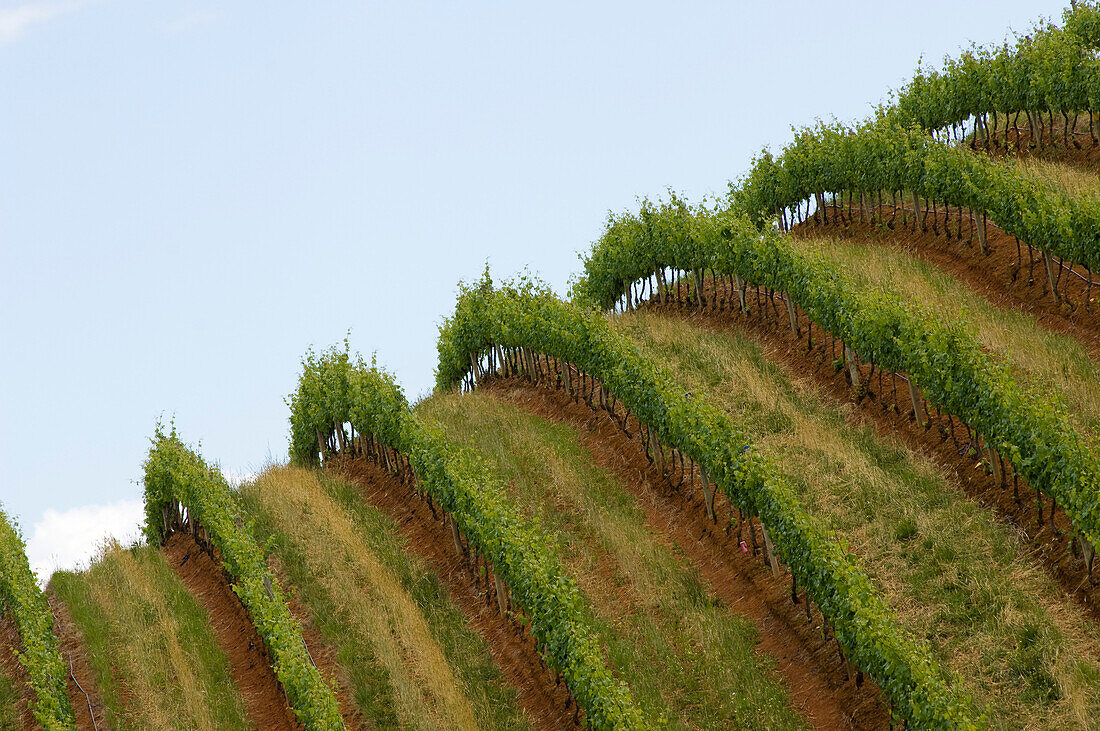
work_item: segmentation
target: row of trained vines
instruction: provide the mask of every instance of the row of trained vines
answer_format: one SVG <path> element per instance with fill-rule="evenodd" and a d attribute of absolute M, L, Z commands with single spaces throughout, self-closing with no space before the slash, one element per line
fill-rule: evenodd
<path fill-rule="evenodd" d="M 990 147 L 1010 145 L 1009 132 L 1019 129 L 1021 113 L 1025 117 L 1031 140 L 1042 145 L 1044 128 L 1049 142 L 1081 147 L 1077 137 L 1086 133 L 1094 146 L 1100 142 L 1100 7 L 1082 1 L 1064 12 L 1062 28 L 1046 23 L 1010 42 L 987 48 L 975 48 L 945 62 L 943 70 L 919 70 L 891 104 L 879 113 L 905 126 L 915 124 L 932 133 L 946 129 L 949 136 L 969 127 L 974 133 L 972 144 L 980 138 Z M 1082 113 L 1088 117 L 1088 132 L 1079 133 L 1076 125 Z M 1017 136 L 1017 144 L 1024 138 Z"/>
<path fill-rule="evenodd" d="M 308 354 L 296 393 L 291 397 L 292 459 L 302 464 L 317 464 L 322 449 L 370 457 L 413 484 L 435 512 L 438 507 L 450 521 L 457 550 L 467 552 L 460 539 L 464 536 L 479 573 L 478 555 L 484 561 L 486 586 L 492 573 L 501 612 L 511 603 L 514 618 L 529 631 L 549 669 L 564 681 L 589 727 L 600 729 L 648 728 L 626 685 L 615 679 L 603 660 L 594 634 L 582 615 L 580 593 L 574 581 L 567 577 L 545 534 L 522 516 L 487 467 L 470 454 L 450 444 L 439 431 L 424 424 L 409 410 L 405 397 L 390 375 L 333 349 L 319 357 Z"/>
<path fill-rule="evenodd" d="M 237 499 L 222 475 L 182 442 L 174 430 L 167 434 L 158 426 L 144 469 L 146 523 L 143 531 L 151 542 L 162 544 L 173 531 L 183 529 L 190 531 L 201 545 L 219 556 L 237 594 L 270 653 L 274 671 L 296 716 L 305 728 L 329 731 L 344 728 L 336 697 L 311 660 L 303 638 L 301 626 L 291 614 L 282 592 L 266 563 L 264 553 L 246 528 Z"/>
<path fill-rule="evenodd" d="M 1040 181 L 1016 171 L 1013 166 L 961 148 L 937 142 L 915 129 L 906 129 L 890 123 L 876 122 L 850 129 L 826 125 L 804 130 L 777 157 L 766 152 L 756 159 L 748 175 L 731 189 L 732 205 L 759 224 L 775 216 L 782 230 L 813 216 L 827 217 L 829 204 L 857 201 L 870 212 L 887 203 L 897 209 L 908 205 L 916 220 L 924 221 L 929 207 L 948 211 L 953 205 L 960 220 L 969 221 L 985 251 L 987 221 L 1042 253 L 1049 283 L 1057 297 L 1056 282 L 1063 267 L 1084 266 L 1091 284 L 1093 270 L 1100 270 L 1100 200 L 1073 198 L 1064 193 L 1050 190 Z"/>
<path fill-rule="evenodd" d="M 620 403 L 647 431 L 648 446 L 662 456 L 666 447 L 682 460 L 690 459 L 701 468 L 709 515 L 713 518 L 713 490 L 716 486 L 743 515 L 760 520 L 770 555 L 785 562 L 794 580 L 817 605 L 848 660 L 872 677 L 886 694 L 894 714 L 916 728 L 976 728 L 985 723 L 973 710 L 969 700 L 948 684 L 926 648 L 900 630 L 883 599 L 854 560 L 801 506 L 786 480 L 713 405 L 682 390 L 667 372 L 643 357 L 631 344 L 613 333 L 599 314 L 564 302 L 532 285 L 495 290 L 486 278 L 478 287 L 464 290 L 453 317 L 443 326 L 439 343 L 438 387 L 450 387 L 464 379 L 471 384 L 497 373 L 525 373 L 601 405 Z"/>
<path fill-rule="evenodd" d="M 75 720 L 66 688 L 66 682 L 69 672 L 60 652 L 53 630 L 53 615 L 29 565 L 23 541 L 18 531 L 4 512 L 0 510 L 0 615 L 10 615 L 20 638 L 19 659 L 25 668 L 35 697 L 32 706 L 33 716 L 46 729 L 75 729 Z"/>
<path fill-rule="evenodd" d="M 613 307 L 621 298 L 636 299 L 638 286 L 645 283 L 663 299 L 667 277 L 690 277 L 701 289 L 703 272 L 731 279 L 731 290 L 739 292 L 742 311 L 750 307 L 744 295 L 749 282 L 777 293 L 786 301 L 794 328 L 797 310 L 845 345 L 850 357 L 905 375 L 913 390 L 915 407 L 926 400 L 945 412 L 954 415 L 983 437 L 989 460 L 996 469 L 1007 462 L 1035 492 L 1041 515 L 1043 494 L 1060 506 L 1075 527 L 1085 561 L 1091 573 L 1094 546 L 1100 538 L 1100 460 L 1071 426 L 1059 406 L 1026 392 L 1013 380 L 1006 365 L 993 362 L 970 333 L 881 295 L 858 291 L 831 271 L 825 260 L 799 252 L 782 234 L 770 229 L 762 232 L 734 210 L 693 208 L 675 198 L 656 207 L 646 202 L 639 215 L 627 214 L 613 218 L 585 264 L 585 276 L 576 284 L 575 295 L 603 308 Z"/>

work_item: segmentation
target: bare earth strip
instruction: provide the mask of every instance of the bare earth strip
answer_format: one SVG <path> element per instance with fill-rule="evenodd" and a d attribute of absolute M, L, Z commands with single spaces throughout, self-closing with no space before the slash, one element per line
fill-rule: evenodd
<path fill-rule="evenodd" d="M 231 673 L 245 702 L 248 717 L 258 729 L 301 729 L 273 672 L 268 654 L 247 613 L 225 578 L 222 569 L 185 533 L 174 533 L 163 549 L 166 558 L 189 592 L 209 613 L 211 627 L 220 647 L 229 659 Z"/>

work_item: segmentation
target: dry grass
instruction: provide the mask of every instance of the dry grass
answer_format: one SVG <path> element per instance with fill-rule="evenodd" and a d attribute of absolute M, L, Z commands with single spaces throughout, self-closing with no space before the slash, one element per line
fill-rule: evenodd
<path fill-rule="evenodd" d="M 322 473 L 276 467 L 241 489 L 242 502 L 254 521 L 254 528 L 268 546 L 286 584 L 307 611 L 326 644 L 335 651 L 343 686 L 349 689 L 365 723 L 382 729 L 400 726 L 503 729 L 527 729 L 527 719 L 480 636 L 473 631 L 439 579 L 414 558 L 393 521 L 365 503 L 357 487 Z"/>
<path fill-rule="evenodd" d="M 280 468 L 267 471 L 255 484 L 245 488 L 281 536 L 292 543 L 329 596 L 339 597 L 339 609 L 358 642 L 370 645 L 386 672 L 393 690 L 397 720 L 403 728 L 435 729 L 439 728 L 478 729 L 473 710 L 415 601 L 362 540 L 353 519 L 327 494 L 314 474 L 302 469 Z"/>
<path fill-rule="evenodd" d="M 187 592 L 160 552 L 148 546 L 128 549 L 111 544 L 89 570 L 81 574 L 58 573 L 51 583 L 70 609 L 87 646 L 113 728 L 170 729 L 249 729 L 242 700 L 231 676 L 227 661 L 217 644 L 204 610 Z"/>
<path fill-rule="evenodd" d="M 573 427 L 551 422 L 477 391 L 470 395 L 438 394 L 417 405 L 418 414 L 440 424 L 452 438 L 466 443 L 485 458 L 492 469 L 506 482 L 517 503 L 555 538 L 569 574 L 575 577 L 586 598 L 586 610 L 617 676 L 626 681 L 647 716 L 683 728 L 799 728 L 805 723 L 795 712 L 776 677 L 772 660 L 755 653 L 756 627 L 714 597 L 695 569 L 666 538 L 648 529 L 644 510 L 613 474 L 597 467 Z"/>
<path fill-rule="evenodd" d="M 749 339 L 733 334 L 717 334 L 682 321 L 644 312 L 614 319 L 615 327 L 635 340 L 649 356 L 670 366 L 688 390 L 707 393 L 712 402 L 725 410 L 790 477 L 810 510 L 845 541 L 886 595 L 905 627 L 930 643 L 941 665 L 956 673 L 999 728 L 1089 728 L 1100 711 L 1100 632 L 1073 602 L 1062 601 L 1060 588 L 1028 558 L 1028 548 L 1009 527 L 998 524 L 990 513 L 961 495 L 929 461 L 846 420 L 850 405 L 827 405 L 812 384 L 793 380 Z"/>
<path fill-rule="evenodd" d="M 1015 169 L 1042 182 L 1052 191 L 1060 191 L 1078 199 L 1100 199 L 1100 176 L 1077 167 L 1063 163 L 1045 160 L 1035 156 L 1022 156 L 1014 160 Z"/>
<path fill-rule="evenodd" d="M 939 313 L 946 319 L 964 321 L 987 349 L 1010 364 L 1017 379 L 1034 392 L 1059 401 L 1076 427 L 1094 441 L 1100 436 L 1100 365 L 1090 359 L 1087 351 L 1077 339 L 1045 329 L 1033 316 L 1015 310 L 998 308 L 951 275 L 893 247 L 864 246 L 831 238 L 815 236 L 800 240 L 800 245 L 823 256 L 861 286 L 892 291 L 903 300 L 919 304 L 928 311 Z"/>

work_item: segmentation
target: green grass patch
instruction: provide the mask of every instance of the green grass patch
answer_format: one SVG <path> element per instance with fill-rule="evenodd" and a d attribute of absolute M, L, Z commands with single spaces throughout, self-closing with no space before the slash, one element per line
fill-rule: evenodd
<path fill-rule="evenodd" d="M 51 579 L 51 588 L 69 609 L 83 639 L 109 724 L 116 729 L 172 728 L 179 729 L 251 729 L 226 657 L 211 630 L 208 613 L 188 592 L 159 551 L 147 545 L 126 549 L 112 546 L 86 572 L 59 572 Z"/>
<path fill-rule="evenodd" d="M 357 642 L 346 618 L 340 611 L 339 598 L 332 596 L 308 567 L 303 553 L 293 541 L 279 534 L 267 519 L 246 500 L 246 511 L 256 518 L 255 530 L 258 540 L 264 543 L 267 551 L 279 557 L 279 563 L 286 581 L 285 586 L 295 598 L 308 607 L 314 627 L 321 632 L 324 642 L 337 650 L 337 661 L 346 673 L 352 692 L 354 702 L 364 718 L 381 727 L 397 727 L 398 721 L 388 674 L 368 644 Z"/>
<path fill-rule="evenodd" d="M 1063 193 L 1077 200 L 1086 202 L 1100 200 L 1100 176 L 1092 171 L 1082 169 L 1074 165 L 1049 159 L 1044 159 L 1040 156 L 1026 154 L 1011 159 L 1015 170 L 1042 183 L 1050 192 Z"/>
<path fill-rule="evenodd" d="M 20 728 L 20 718 L 18 705 L 20 698 L 13 681 L 4 672 L 0 670 L 0 731 L 15 731 Z"/>

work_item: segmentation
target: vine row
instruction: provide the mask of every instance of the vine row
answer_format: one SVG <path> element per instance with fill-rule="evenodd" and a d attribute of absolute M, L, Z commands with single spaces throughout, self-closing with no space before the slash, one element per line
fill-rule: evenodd
<path fill-rule="evenodd" d="M 646 201 L 638 215 L 615 216 L 585 262 L 585 276 L 575 284 L 574 296 L 603 308 L 634 305 L 646 286 L 663 301 L 670 289 L 668 281 L 689 278 L 699 305 L 703 303 L 703 272 L 728 279 L 730 290 L 738 293 L 737 307 L 746 312 L 754 305 L 747 293 L 750 283 L 766 291 L 765 308 L 778 292 L 797 334 L 799 310 L 813 324 L 845 345 L 845 360 L 851 363 L 868 362 L 875 368 L 905 375 L 911 391 L 916 421 L 929 426 L 925 400 L 958 419 L 979 435 L 985 456 L 1002 485 L 1008 478 L 1006 465 L 1035 492 L 1040 520 L 1045 495 L 1069 517 L 1090 576 L 1100 529 L 1100 460 L 1070 425 L 1060 405 L 1024 392 L 1010 375 L 1008 366 L 994 362 L 971 334 L 879 293 L 860 292 L 834 273 L 824 259 L 799 252 L 775 229 L 761 231 L 735 210 L 692 207 L 675 197 L 656 206 Z M 858 370 L 852 370 L 853 386 L 860 388 Z"/>
<path fill-rule="evenodd" d="M 26 556 L 25 545 L 17 528 L 6 514 L 0 509 L 0 613 L 10 613 L 21 642 L 18 652 L 19 661 L 26 669 L 35 698 L 32 707 L 33 717 L 46 729 L 75 729 L 75 719 L 66 688 L 66 683 L 69 672 L 60 652 L 57 639 L 53 632 L 54 619 L 45 597 L 39 588 Z"/>
<path fill-rule="evenodd" d="M 300 625 L 292 615 L 281 590 L 266 563 L 264 553 L 245 526 L 238 500 L 219 471 L 210 467 L 202 457 L 183 443 L 173 428 L 167 435 L 159 424 L 144 466 L 145 520 L 144 532 L 149 541 L 161 546 L 172 532 L 182 529 L 190 532 L 201 546 L 220 558 L 222 567 L 231 579 L 233 590 L 240 599 L 272 657 L 273 669 L 297 718 L 306 729 L 321 731 L 345 729 L 335 695 L 309 657 Z"/>
<path fill-rule="evenodd" d="M 411 482 L 436 515 L 437 507 L 451 527 L 455 546 L 480 584 L 483 576 L 487 593 L 496 595 L 498 608 L 528 630 L 548 668 L 564 681 L 575 703 L 574 720 L 598 729 L 628 729 L 649 728 L 624 682 L 615 680 L 603 660 L 595 636 L 582 614 L 580 593 L 574 581 L 567 577 L 544 532 L 524 519 L 485 465 L 469 453 L 452 445 L 437 429 L 424 424 L 409 410 L 407 401 L 391 375 L 333 348 L 319 356 L 309 353 L 304 360 L 297 391 L 291 396 L 292 458 L 301 465 L 317 465 L 324 455 L 344 454 L 374 460 L 405 482 Z"/>
<path fill-rule="evenodd" d="M 1081 148 L 1077 137 L 1086 133 L 1094 146 L 1100 143 L 1100 59 L 1095 52 L 1100 45 L 1100 9 L 1095 4 L 1082 2 L 1064 11 L 1062 28 L 1046 23 L 1010 43 L 967 51 L 955 59 L 946 59 L 943 70 L 919 70 L 899 92 L 891 105 L 881 108 L 879 114 L 906 127 L 914 124 L 931 133 L 945 132 L 957 139 L 965 128 L 972 130 L 971 145 L 982 138 L 987 146 L 1008 146 L 1010 129 L 1018 131 L 1022 113 L 1033 144 L 1043 144 L 1043 131 L 1047 131 L 1049 144 L 1057 144 L 1060 133 L 1063 146 Z M 1082 111 L 1088 118 L 1088 132 L 1077 133 L 1078 121 Z M 1023 138 L 1017 133 L 1016 144 Z"/>
<path fill-rule="evenodd" d="M 756 158 L 748 175 L 730 189 L 731 205 L 760 225 L 774 216 L 782 231 L 813 216 L 827 218 L 828 203 L 858 205 L 869 214 L 883 205 L 911 202 L 915 223 L 924 228 L 929 206 L 937 216 L 937 205 L 946 212 L 953 206 L 961 219 L 968 219 L 986 253 L 988 222 L 1041 251 L 1051 291 L 1058 298 L 1057 278 L 1064 267 L 1083 266 L 1091 283 L 1093 270 L 1100 270 L 1100 200 L 1077 198 L 1046 188 L 1041 181 L 1017 172 L 1012 165 L 962 148 L 937 142 L 915 128 L 907 129 L 888 122 L 874 122 L 852 129 L 824 125 L 804 130 L 776 157 L 767 152 Z"/>
<path fill-rule="evenodd" d="M 970 699 L 948 684 L 926 647 L 903 633 L 881 596 L 853 558 L 801 506 L 783 475 L 757 451 L 725 415 L 702 398 L 684 392 L 667 372 L 641 355 L 631 343 L 613 333 L 598 313 L 562 301 L 530 281 L 496 290 L 487 276 L 478 286 L 463 289 L 454 314 L 441 329 L 437 386 L 444 389 L 463 382 L 469 389 L 487 377 L 520 373 L 610 411 L 618 419 L 623 412 L 643 425 L 646 448 L 666 471 L 677 459 L 699 466 L 708 517 L 715 521 L 714 500 L 716 487 L 738 511 L 738 527 L 747 522 L 755 545 L 754 519 L 760 521 L 765 556 L 776 573 L 781 560 L 792 574 L 792 599 L 801 586 L 819 609 L 847 660 L 874 679 L 889 700 L 893 715 L 916 729 L 979 728 L 988 722 L 973 710 Z"/>

